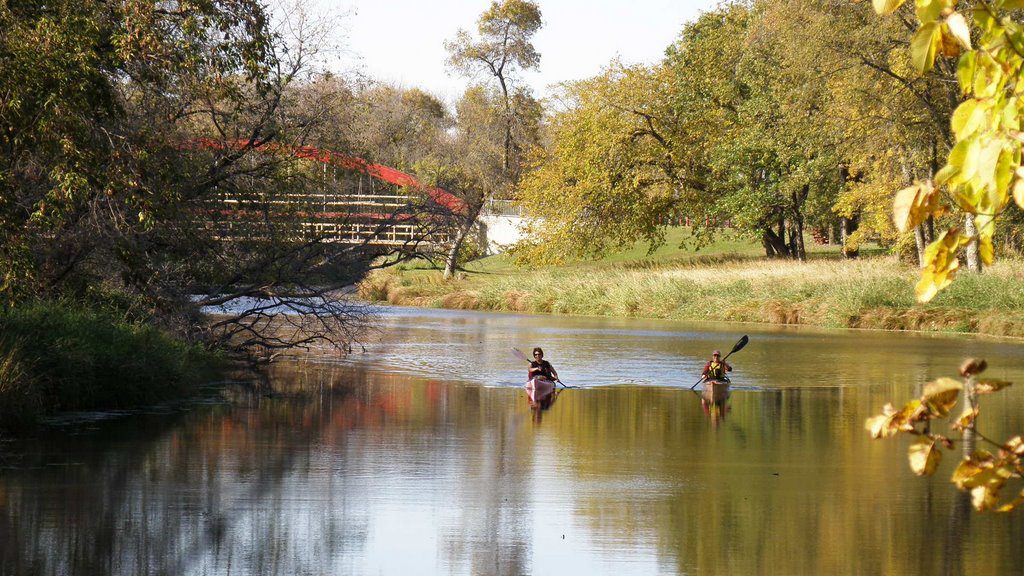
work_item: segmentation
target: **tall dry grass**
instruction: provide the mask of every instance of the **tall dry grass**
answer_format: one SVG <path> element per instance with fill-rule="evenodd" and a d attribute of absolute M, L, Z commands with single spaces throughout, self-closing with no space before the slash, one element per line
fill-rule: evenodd
<path fill-rule="evenodd" d="M 1024 269 L 1020 262 L 1004 261 L 981 275 L 964 274 L 929 305 L 916 305 L 913 291 L 918 271 L 889 256 L 854 260 L 820 259 L 807 262 L 764 260 L 725 261 L 714 265 L 671 265 L 550 268 L 534 271 L 471 275 L 467 279 L 445 283 L 436 272 L 382 271 L 371 276 L 361 285 L 364 298 L 385 292 L 385 299 L 393 304 L 538 313 L 660 318 L 707 321 L 735 321 L 844 327 L 971 332 L 1015 336 L 1024 336 Z"/>

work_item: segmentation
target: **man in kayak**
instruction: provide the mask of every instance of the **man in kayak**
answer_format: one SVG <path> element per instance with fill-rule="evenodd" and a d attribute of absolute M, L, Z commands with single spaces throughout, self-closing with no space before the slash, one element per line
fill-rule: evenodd
<path fill-rule="evenodd" d="M 538 377 L 544 378 L 553 382 L 559 381 L 557 373 L 551 364 L 547 361 L 543 359 L 543 350 L 539 347 L 534 347 L 533 352 L 534 360 L 530 362 L 530 366 L 528 374 L 528 378 L 531 380 Z"/>
<path fill-rule="evenodd" d="M 726 382 L 729 380 L 726 373 L 732 371 L 732 367 L 720 358 L 721 355 L 719 350 L 715 350 L 712 355 L 712 359 L 706 363 L 702 375 L 705 380 L 722 381 Z"/>

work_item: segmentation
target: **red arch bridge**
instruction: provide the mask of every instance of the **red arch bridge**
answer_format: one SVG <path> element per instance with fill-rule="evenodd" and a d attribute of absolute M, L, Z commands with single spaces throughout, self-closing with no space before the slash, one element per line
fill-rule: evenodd
<path fill-rule="evenodd" d="M 250 238 L 266 229 L 255 225 L 273 221 L 287 221 L 296 225 L 297 234 L 304 239 L 316 238 L 323 242 L 383 246 L 406 246 L 422 243 L 437 245 L 448 243 L 451 217 L 466 214 L 465 202 L 443 189 L 424 185 L 410 174 L 353 156 L 307 146 L 293 148 L 268 144 L 257 146 L 242 142 L 234 145 L 238 150 L 247 146 L 259 153 L 279 155 L 287 154 L 304 161 L 292 168 L 302 174 L 293 174 L 292 182 L 298 184 L 269 194 L 235 190 L 222 190 L 215 206 L 207 212 L 216 237 L 223 240 Z M 224 149 L 229 147 L 214 141 L 200 141 L 201 148 Z"/>

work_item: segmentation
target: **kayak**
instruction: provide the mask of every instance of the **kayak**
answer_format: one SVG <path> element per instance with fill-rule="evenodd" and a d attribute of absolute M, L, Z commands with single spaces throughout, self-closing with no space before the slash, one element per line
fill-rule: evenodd
<path fill-rule="evenodd" d="M 536 377 L 529 380 L 525 385 L 527 391 L 531 401 L 540 401 L 555 390 L 555 382 L 546 378 L 540 377 Z"/>
<path fill-rule="evenodd" d="M 730 382 L 727 380 L 709 380 L 705 381 L 702 395 L 703 399 L 712 403 L 719 403 L 727 399 L 729 395 Z"/>
<path fill-rule="evenodd" d="M 529 390 L 535 390 L 553 389 L 555 386 L 555 382 L 543 377 L 534 377 L 525 383 L 525 388 Z"/>

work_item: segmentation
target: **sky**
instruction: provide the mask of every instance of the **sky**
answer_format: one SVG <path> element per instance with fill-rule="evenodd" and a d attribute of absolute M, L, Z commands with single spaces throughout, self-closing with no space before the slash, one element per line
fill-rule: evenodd
<path fill-rule="evenodd" d="M 467 29 L 475 36 L 477 18 L 491 4 L 488 0 L 314 0 L 313 9 L 338 17 L 331 38 L 342 50 L 332 58 L 331 67 L 340 70 L 356 69 L 373 78 L 397 84 L 407 88 L 419 87 L 454 103 L 469 81 L 446 69 L 447 54 L 442 43 L 454 37 L 459 28 Z M 545 26 L 534 36 L 534 45 L 541 55 L 540 71 L 523 74 L 525 80 L 541 98 L 551 93 L 549 86 L 559 82 L 594 76 L 615 57 L 626 63 L 654 63 L 661 59 L 665 50 L 678 36 L 684 23 L 694 20 L 700 12 L 714 8 L 718 0 L 538 0 Z"/>

